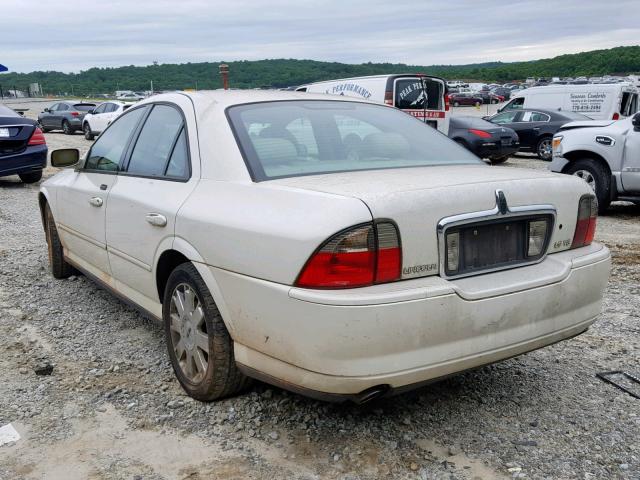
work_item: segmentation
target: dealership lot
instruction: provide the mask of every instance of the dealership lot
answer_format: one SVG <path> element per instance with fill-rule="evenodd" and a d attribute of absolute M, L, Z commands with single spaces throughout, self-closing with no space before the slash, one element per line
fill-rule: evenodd
<path fill-rule="evenodd" d="M 160 326 L 150 322 L 82 276 L 55 282 L 47 271 L 47 252 L 37 208 L 37 185 L 25 186 L 12 177 L 0 180 L 0 347 L 5 354 L 0 357 L 0 425 L 12 422 L 25 441 L 0 448 L 0 478 L 73 478 L 262 478 L 378 478 L 389 474 L 395 478 L 607 478 L 637 478 L 640 473 L 638 400 L 595 378 L 596 371 L 621 369 L 639 375 L 640 356 L 638 328 L 640 265 L 640 207 L 617 202 L 608 215 L 600 218 L 596 237 L 612 250 L 614 265 L 600 320 L 589 331 L 575 339 L 495 365 L 467 373 L 402 396 L 361 406 L 324 404 L 259 384 L 242 396 L 206 405 L 187 398 L 172 374 Z M 45 135 L 50 149 L 73 147 L 85 152 L 91 144 L 78 133 L 70 136 L 54 131 Z M 518 154 L 504 164 L 512 168 L 527 167 L 546 169 L 547 164 L 530 155 Z M 495 110 L 495 105 L 456 109 L 453 114 L 482 116 Z M 36 376 L 43 365 L 54 365 L 51 376 Z M 47 104 L 41 103 L 26 114 L 33 117 Z"/>

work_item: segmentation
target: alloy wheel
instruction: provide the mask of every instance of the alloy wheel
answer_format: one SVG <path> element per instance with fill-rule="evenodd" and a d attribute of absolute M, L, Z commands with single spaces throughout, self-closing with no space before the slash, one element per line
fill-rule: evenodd
<path fill-rule="evenodd" d="M 209 337 L 205 320 L 203 305 L 194 289 L 186 283 L 180 283 L 174 290 L 171 297 L 170 307 L 171 337 L 172 347 L 181 370 L 187 379 L 194 384 L 200 383 L 204 378 L 209 365 Z"/>
<path fill-rule="evenodd" d="M 596 190 L 596 182 L 595 178 L 592 174 L 592 173 L 586 170 L 581 169 L 574 172 L 573 175 L 583 179 L 591 188 L 594 192 L 595 194 Z"/>
<path fill-rule="evenodd" d="M 538 153 L 542 159 L 546 160 L 550 160 L 552 157 L 552 143 L 551 139 L 547 138 L 547 139 L 542 140 L 538 146 Z"/>

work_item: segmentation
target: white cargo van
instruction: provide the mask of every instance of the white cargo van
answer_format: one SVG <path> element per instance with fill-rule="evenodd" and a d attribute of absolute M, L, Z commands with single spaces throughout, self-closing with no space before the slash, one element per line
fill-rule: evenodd
<path fill-rule="evenodd" d="M 613 84 L 582 84 L 554 85 L 529 88 L 518 93 L 498 111 L 512 110 L 516 109 L 529 108 L 570 111 L 583 114 L 595 120 L 615 120 L 633 115 L 639 110 L 638 89 L 630 83 L 615 83 Z"/>
<path fill-rule="evenodd" d="M 395 74 L 347 78 L 320 82 L 300 86 L 295 90 L 316 93 L 323 93 L 364 98 L 372 101 L 394 106 L 436 128 L 444 134 L 448 134 L 449 124 L 449 107 L 446 84 L 443 79 L 421 74 Z"/>

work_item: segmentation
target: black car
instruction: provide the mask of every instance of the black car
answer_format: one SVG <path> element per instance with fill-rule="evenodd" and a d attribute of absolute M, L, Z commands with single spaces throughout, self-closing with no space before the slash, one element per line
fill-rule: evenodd
<path fill-rule="evenodd" d="M 38 122 L 43 132 L 47 132 L 51 130 L 63 130 L 65 134 L 72 134 L 78 130 L 82 130 L 82 125 L 84 117 L 88 112 L 96 107 L 95 103 L 73 102 L 65 102 L 67 101 L 53 104 L 38 115 Z"/>
<path fill-rule="evenodd" d="M 512 91 L 508 88 L 504 87 L 497 87 L 490 90 L 490 92 L 496 95 L 500 95 L 500 96 L 504 97 L 505 101 L 510 99 Z"/>
<path fill-rule="evenodd" d="M 39 181 L 42 176 L 42 170 L 46 167 L 47 153 L 47 147 L 45 138 L 36 121 L 25 118 L 7 107 L 0 105 L 0 176 L 18 175 L 24 183 L 33 183 Z"/>
<path fill-rule="evenodd" d="M 519 142 L 517 134 L 510 128 L 496 126 L 496 125 L 476 117 L 466 116 L 451 117 L 448 136 L 452 139 L 478 156 L 482 158 L 488 158 L 492 164 L 496 164 L 504 162 L 512 154 L 518 151 L 519 147 Z"/>
<path fill-rule="evenodd" d="M 515 130 L 520 140 L 520 150 L 529 151 L 536 153 L 542 160 L 548 161 L 552 160 L 552 138 L 562 125 L 574 121 L 591 120 L 582 114 L 572 112 L 535 109 L 525 109 L 521 110 L 510 110 L 501 112 L 489 117 L 483 118 L 497 125 Z"/>

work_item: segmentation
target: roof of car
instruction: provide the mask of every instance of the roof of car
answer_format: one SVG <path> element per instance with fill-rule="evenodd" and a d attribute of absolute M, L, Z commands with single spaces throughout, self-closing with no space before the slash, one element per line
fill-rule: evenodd
<path fill-rule="evenodd" d="M 0 116 L 5 117 L 20 117 L 20 115 L 16 112 L 10 108 L 3 105 L 0 105 Z"/>
<path fill-rule="evenodd" d="M 142 104 L 157 101 L 168 100 L 169 102 L 173 96 L 180 95 L 187 96 L 200 108 L 210 105 L 217 104 L 218 107 L 223 108 L 236 105 L 274 101 L 301 100 L 324 100 L 357 102 L 381 105 L 380 103 L 370 101 L 354 97 L 316 93 L 290 91 L 270 90 L 221 90 L 217 90 L 190 92 L 184 92 L 180 91 L 156 95 L 146 98 L 139 103 Z"/>

